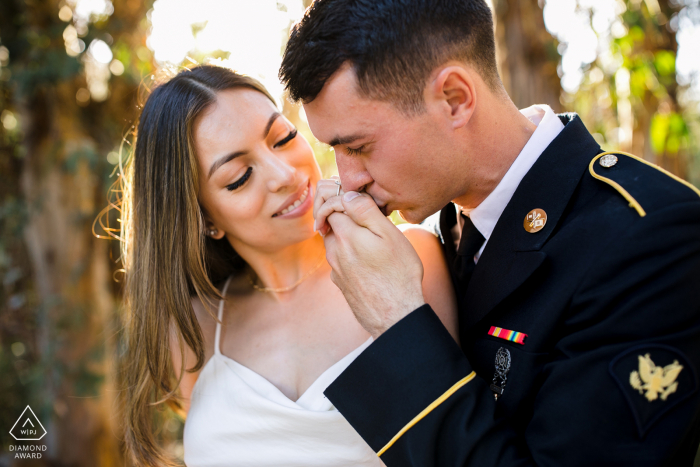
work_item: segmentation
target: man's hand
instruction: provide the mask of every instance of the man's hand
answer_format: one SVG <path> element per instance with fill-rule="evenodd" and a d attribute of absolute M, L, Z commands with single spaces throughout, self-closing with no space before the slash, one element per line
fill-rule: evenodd
<path fill-rule="evenodd" d="M 423 266 L 417 254 L 407 239 L 380 210 L 368 194 L 349 192 L 341 196 L 326 196 L 322 205 L 315 210 L 318 225 L 321 218 L 330 225 L 330 229 L 326 228 L 324 239 L 327 259 L 332 268 L 331 278 L 344 295 L 360 324 L 375 338 L 408 314 L 425 303 L 422 292 Z M 319 188 L 316 198 L 323 196 Z"/>

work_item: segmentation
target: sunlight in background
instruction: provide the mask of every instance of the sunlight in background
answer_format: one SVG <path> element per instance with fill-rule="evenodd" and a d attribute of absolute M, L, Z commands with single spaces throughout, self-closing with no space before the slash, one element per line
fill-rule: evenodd
<path fill-rule="evenodd" d="M 230 54 L 224 65 L 260 79 L 276 97 L 281 96 L 282 90 L 277 78 L 282 46 L 287 28 L 303 15 L 302 0 L 203 0 L 193 9 L 190 0 L 157 0 L 149 16 L 153 29 L 147 42 L 159 63 L 180 64 L 189 53 L 209 53 L 219 50 Z M 572 93 L 577 90 L 583 78 L 583 68 L 598 58 L 608 73 L 614 74 L 621 64 L 621 59 L 610 52 L 609 41 L 627 35 L 627 30 L 620 18 L 625 9 L 624 3 L 614 0 L 547 0 L 544 10 L 545 27 L 562 43 L 561 83 L 564 90 Z M 681 15 L 679 19 L 677 70 L 680 83 L 700 85 L 696 77 L 700 72 L 700 48 L 694 45 L 700 43 L 700 28 Z M 649 4 L 651 9 L 658 5 L 657 0 L 640 0 Z M 586 11 L 589 7 L 592 11 L 592 17 Z M 80 0 L 95 2 L 103 0 Z"/>
<path fill-rule="evenodd" d="M 95 22 L 110 16 L 115 10 L 110 0 L 68 0 L 64 6 L 59 10 L 59 18 L 63 21 L 69 23 L 63 33 L 64 42 L 67 54 L 74 57 L 80 55 L 86 48 L 85 42 L 80 38 L 86 35 L 89 23 Z M 76 95 L 77 102 L 84 105 L 91 99 L 97 102 L 105 101 L 109 96 L 109 80 L 114 71 L 109 68 L 119 67 L 112 64 L 113 60 L 112 51 L 107 43 L 99 39 L 94 39 L 87 48 L 87 53 L 80 57 L 85 66 L 87 89 L 83 88 L 79 89 Z"/>
<path fill-rule="evenodd" d="M 589 19 L 588 13 L 577 8 L 577 0 L 547 0 L 544 10 L 544 19 L 547 30 L 560 40 L 559 52 L 562 56 L 561 71 L 561 80 L 562 88 L 568 92 L 576 92 L 583 77 L 582 67 L 591 63 L 600 55 L 601 60 L 613 73 L 621 64 L 621 60 L 617 59 L 610 53 L 608 45 L 611 38 L 605 34 L 609 31 L 616 37 L 623 37 L 627 31 L 624 25 L 616 17 L 624 11 L 624 6 L 615 1 L 605 0 L 580 0 L 581 7 L 592 7 L 594 11 L 593 17 Z M 600 41 L 596 32 L 602 35 Z"/>
<path fill-rule="evenodd" d="M 619 18 L 625 10 L 624 2 L 613 0 L 547 0 L 544 9 L 545 26 L 561 43 L 559 51 L 562 55 L 561 72 L 561 87 L 568 92 L 576 92 L 583 78 L 582 68 L 599 58 L 608 73 L 614 74 L 621 64 L 621 57 L 613 57 L 609 45 L 612 39 L 627 35 L 627 29 Z M 700 86 L 698 78 L 700 74 L 700 28 L 684 15 L 680 13 L 677 26 L 678 30 L 677 39 L 679 45 L 676 66 L 679 84 L 694 84 L 696 92 Z M 638 0 L 645 2 L 651 11 L 659 9 L 657 0 Z M 589 8 L 593 11 L 592 17 L 584 10 Z"/>
<path fill-rule="evenodd" d="M 301 18 L 303 11 L 303 0 L 160 0 L 156 0 L 147 15 L 152 27 L 146 44 L 154 53 L 155 60 L 161 68 L 172 68 L 212 54 L 228 58 L 218 60 L 219 64 L 259 79 L 281 104 L 282 88 L 277 77 L 282 52 L 289 26 Z M 560 41 L 561 65 L 561 83 L 564 90 L 571 93 L 577 91 L 584 76 L 583 69 L 598 58 L 606 74 L 615 74 L 623 60 L 611 52 L 610 42 L 627 34 L 627 29 L 619 17 L 625 10 L 624 2 L 617 0 L 546 0 L 544 10 L 545 27 Z M 97 38 L 87 45 L 82 40 L 89 24 L 112 14 L 114 10 L 111 0 L 68 0 L 59 12 L 59 17 L 68 24 L 63 34 L 67 53 L 72 56 L 80 56 L 86 65 L 87 86 L 77 98 L 86 102 L 91 98 L 96 101 L 104 101 L 109 95 L 108 81 L 111 75 L 119 75 L 124 72 L 124 65 L 113 57 L 108 44 Z M 676 20 L 678 47 L 676 66 L 679 84 L 692 84 L 696 97 L 700 95 L 700 27 L 681 12 Z M 658 9 L 658 0 L 636 0 L 646 3 L 649 10 Z M 619 76 L 623 89 L 625 76 Z"/>
<path fill-rule="evenodd" d="M 200 63 L 212 63 L 229 68 L 260 80 L 277 102 L 286 115 L 311 144 L 324 177 L 337 174 L 334 153 L 326 146 L 318 143 L 308 127 L 302 107 L 285 106 L 284 91 L 278 77 L 278 73 L 290 26 L 302 18 L 304 11 L 304 0 L 202 0 L 195 3 L 191 0 L 156 0 L 148 16 L 152 28 L 145 44 L 152 50 L 158 67 L 164 70 L 166 75 L 179 70 L 182 65 L 191 66 Z M 211 56 L 223 58 L 211 60 Z"/>
<path fill-rule="evenodd" d="M 696 25 L 687 17 L 681 16 L 678 27 L 677 40 L 679 44 L 676 67 L 677 71 L 679 84 L 689 84 L 693 78 L 695 81 L 695 89 L 700 88 L 700 25 Z"/>
<path fill-rule="evenodd" d="M 228 58 L 218 61 L 222 65 L 259 79 L 280 103 L 283 89 L 277 76 L 281 60 L 282 49 L 289 26 L 303 15 L 303 0 L 200 0 L 195 4 L 190 0 L 156 0 L 148 16 L 153 26 L 146 45 L 154 52 L 155 59 L 161 66 L 178 65 L 188 57 L 220 51 L 228 54 Z"/>

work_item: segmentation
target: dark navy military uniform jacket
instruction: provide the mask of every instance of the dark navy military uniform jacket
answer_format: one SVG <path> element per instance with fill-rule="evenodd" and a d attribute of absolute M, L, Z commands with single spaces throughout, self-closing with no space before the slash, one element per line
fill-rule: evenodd
<path fill-rule="evenodd" d="M 400 466 L 691 466 L 700 442 L 700 196 L 696 188 L 630 155 L 616 153 L 617 163 L 605 168 L 600 162 L 601 149 L 575 114 L 559 115 L 566 126 L 526 174 L 500 218 L 474 270 L 466 290 L 456 290 L 461 302 L 459 313 L 461 348 L 455 343 L 428 304 L 417 309 L 380 335 L 324 393 L 389 467 Z M 438 229 L 448 258 L 455 252 L 449 228 L 455 221 L 453 204 L 442 210 Z M 503 391 L 496 401 L 492 389 L 498 349 L 511 355 L 505 381 L 496 381 Z M 539 232 L 528 233 L 522 225 L 527 214 L 536 207 L 546 212 L 547 222 Z M 490 334 L 491 327 L 528 334 L 522 345 Z"/>

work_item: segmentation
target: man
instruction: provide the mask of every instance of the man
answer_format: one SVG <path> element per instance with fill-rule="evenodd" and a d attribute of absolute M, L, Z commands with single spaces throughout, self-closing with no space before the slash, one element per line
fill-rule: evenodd
<path fill-rule="evenodd" d="M 575 113 L 555 116 L 547 106 L 534 106 L 519 113 L 504 91 L 496 69 L 491 13 L 483 0 L 317 0 L 292 32 L 280 72 L 292 98 L 302 102 L 313 134 L 334 148 L 344 195 L 316 199 L 317 228 L 324 235 L 334 279 L 361 323 L 376 339 L 324 393 L 388 466 L 458 466 L 691 465 L 700 439 L 698 373 L 700 354 L 700 191 L 632 155 L 603 153 Z M 421 297 L 422 264 L 398 229 L 384 216 L 395 209 L 410 223 L 418 223 L 440 210 L 436 231 L 442 240 L 459 303 L 460 348 Z"/>

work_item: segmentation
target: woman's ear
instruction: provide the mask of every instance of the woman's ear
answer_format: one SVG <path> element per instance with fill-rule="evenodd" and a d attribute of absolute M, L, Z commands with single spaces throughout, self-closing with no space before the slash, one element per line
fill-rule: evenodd
<path fill-rule="evenodd" d="M 205 215 L 205 235 L 213 239 L 219 240 L 224 237 L 225 233 L 224 231 L 216 227 L 213 222 L 209 218 L 209 217 Z"/>
<path fill-rule="evenodd" d="M 476 86 L 470 70 L 462 66 L 454 65 L 440 68 L 434 78 L 428 85 L 428 99 L 439 106 L 440 110 L 451 122 L 455 129 L 465 126 L 473 114 L 476 103 Z"/>

